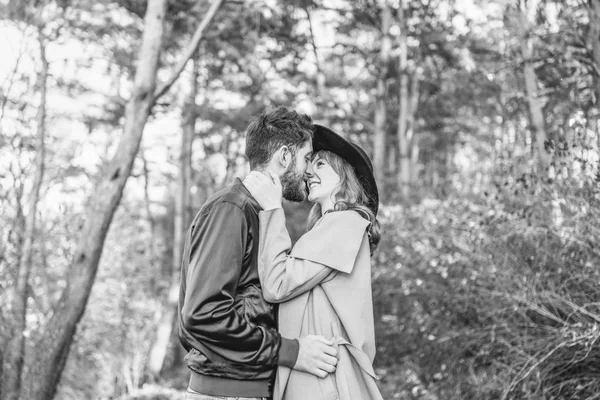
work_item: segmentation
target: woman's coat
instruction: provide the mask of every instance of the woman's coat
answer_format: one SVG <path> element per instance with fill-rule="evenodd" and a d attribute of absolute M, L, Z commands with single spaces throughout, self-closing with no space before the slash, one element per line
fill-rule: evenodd
<path fill-rule="evenodd" d="M 322 399 L 359 400 L 382 399 L 375 382 L 377 378 L 372 365 L 375 354 L 374 322 L 372 301 L 370 252 L 367 233 L 369 222 L 354 211 L 338 211 L 325 214 L 310 231 L 303 235 L 292 249 L 289 235 L 285 227 L 285 217 L 282 209 L 260 212 L 260 241 L 258 267 L 264 297 L 267 301 L 281 303 L 279 307 L 279 331 L 283 337 L 294 338 L 315 334 L 331 338 L 338 344 L 338 364 L 335 372 L 323 379 L 309 374 L 279 366 L 273 396 L 274 400 Z"/>

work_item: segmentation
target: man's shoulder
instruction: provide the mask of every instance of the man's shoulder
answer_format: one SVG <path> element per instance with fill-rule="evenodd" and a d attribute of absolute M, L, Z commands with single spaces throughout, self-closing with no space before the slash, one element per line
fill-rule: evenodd
<path fill-rule="evenodd" d="M 211 209 L 218 206 L 229 204 L 246 211 L 249 194 L 244 189 L 240 181 L 236 180 L 235 182 L 221 189 L 209 197 L 202 208 L 205 209 Z"/>

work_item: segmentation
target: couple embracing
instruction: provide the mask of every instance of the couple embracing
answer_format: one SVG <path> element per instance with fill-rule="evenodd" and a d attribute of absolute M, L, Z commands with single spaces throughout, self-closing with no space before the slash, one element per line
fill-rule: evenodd
<path fill-rule="evenodd" d="M 186 362 L 192 373 L 185 399 L 194 400 L 244 399 L 303 400 L 382 400 L 375 382 L 377 378 L 372 366 L 375 350 L 370 258 L 380 239 L 379 225 L 376 219 L 379 200 L 370 160 L 362 149 L 326 127 L 313 123 L 309 116 L 280 107 L 256 118 L 246 129 L 246 153 L 251 171 L 249 175 L 211 196 L 194 218 L 186 235 L 179 301 L 179 339 L 187 351 Z M 285 225 L 282 198 L 299 202 L 307 198 L 314 204 L 308 218 L 308 230 L 293 247 Z"/>

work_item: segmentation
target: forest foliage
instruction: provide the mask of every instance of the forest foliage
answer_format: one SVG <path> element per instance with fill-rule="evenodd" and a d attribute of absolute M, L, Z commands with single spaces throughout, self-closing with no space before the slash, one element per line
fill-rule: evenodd
<path fill-rule="evenodd" d="M 277 105 L 292 106 L 362 145 L 373 159 L 380 190 L 383 240 L 373 259 L 373 287 L 377 340 L 376 367 L 385 399 L 594 399 L 599 391 L 600 329 L 600 137 L 600 0 L 281 0 L 168 0 L 1 0 L 0 121 L 0 398 L 4 399 L 167 399 L 180 397 L 189 379 L 173 327 L 173 288 L 177 286 L 182 232 L 207 196 L 248 171 L 243 154 L 244 130 L 252 116 Z M 289 231 L 295 240 L 304 232 L 309 204 L 285 204 Z"/>

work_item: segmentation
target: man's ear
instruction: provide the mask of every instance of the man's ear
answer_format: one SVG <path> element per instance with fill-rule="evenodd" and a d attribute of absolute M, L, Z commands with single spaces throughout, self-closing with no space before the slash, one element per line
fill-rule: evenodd
<path fill-rule="evenodd" d="M 278 154 L 278 161 L 281 166 L 285 169 L 287 169 L 291 162 L 292 158 L 292 154 L 288 146 L 283 146 L 279 149 Z"/>

